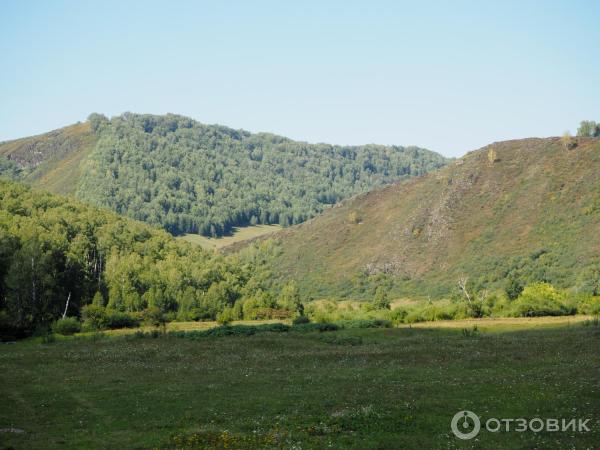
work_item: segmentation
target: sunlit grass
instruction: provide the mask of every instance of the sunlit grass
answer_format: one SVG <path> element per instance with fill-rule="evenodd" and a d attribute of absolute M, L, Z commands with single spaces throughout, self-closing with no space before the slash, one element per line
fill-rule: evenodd
<path fill-rule="evenodd" d="M 476 326 L 479 330 L 499 331 L 520 330 L 537 328 L 575 325 L 579 325 L 584 322 L 592 319 L 592 316 L 582 315 L 576 315 L 572 316 L 557 316 L 539 317 L 495 318 L 465 319 L 453 320 L 441 320 L 429 322 L 423 322 L 411 324 L 404 324 L 400 327 L 425 328 L 442 328 L 461 329 Z"/>
<path fill-rule="evenodd" d="M 282 229 L 282 227 L 278 225 L 255 225 L 257 226 L 239 227 L 234 227 L 233 235 L 215 238 L 207 237 L 197 234 L 185 234 L 179 238 L 200 246 L 206 249 L 219 249 L 230 245 L 234 243 L 243 241 L 273 233 Z"/>

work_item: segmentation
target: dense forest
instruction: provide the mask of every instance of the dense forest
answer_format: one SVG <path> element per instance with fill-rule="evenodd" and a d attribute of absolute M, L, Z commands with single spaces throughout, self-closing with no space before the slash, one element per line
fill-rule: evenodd
<path fill-rule="evenodd" d="M 426 173 L 447 163 L 444 157 L 421 148 L 371 145 L 346 147 L 324 144 L 310 144 L 264 133 L 256 134 L 215 125 L 205 125 L 185 117 L 174 115 L 158 116 L 127 113 L 109 120 L 98 113 L 89 117 L 92 131 L 97 135 L 97 144 L 84 164 L 76 195 L 87 202 L 109 208 L 121 214 L 164 228 L 173 234 L 194 233 L 216 236 L 228 233 L 233 226 L 261 224 L 279 224 L 286 226 L 307 220 L 342 199 L 383 184 Z"/>
<path fill-rule="evenodd" d="M 207 252 L 142 223 L 85 205 L 75 200 L 33 190 L 13 182 L 0 179 L 0 332 L 24 335 L 46 326 L 61 316 L 83 316 L 100 327 L 112 325 L 122 326 L 136 320 L 142 320 L 147 313 L 157 314 L 169 319 L 214 319 L 225 310 L 232 317 L 251 317 L 295 310 L 297 297 L 294 285 L 284 286 L 278 296 L 273 296 L 267 285 L 267 274 L 261 261 L 272 251 L 268 244 L 250 249 L 236 256 L 225 257 Z"/>

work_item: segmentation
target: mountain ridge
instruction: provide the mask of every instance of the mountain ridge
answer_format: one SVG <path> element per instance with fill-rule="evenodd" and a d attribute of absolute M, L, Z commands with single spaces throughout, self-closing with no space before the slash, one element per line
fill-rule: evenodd
<path fill-rule="evenodd" d="M 286 226 L 304 221 L 346 197 L 400 179 L 421 174 L 445 165 L 450 160 L 436 153 L 416 147 L 370 145 L 358 146 L 339 146 L 327 144 L 309 144 L 269 133 L 253 133 L 217 125 L 206 125 L 189 118 L 173 114 L 162 116 L 126 113 L 109 119 L 99 114 L 92 114 L 87 122 L 70 126 L 41 135 L 0 144 L 0 153 L 18 165 L 22 181 L 62 194 L 73 194 L 87 202 L 166 229 L 173 234 L 190 233 L 218 236 L 228 233 L 233 227 L 257 224 L 278 224 Z"/>

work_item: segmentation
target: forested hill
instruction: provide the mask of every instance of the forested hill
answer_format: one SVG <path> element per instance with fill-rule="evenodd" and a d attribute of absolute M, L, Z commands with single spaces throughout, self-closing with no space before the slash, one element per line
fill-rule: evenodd
<path fill-rule="evenodd" d="M 82 203 L 74 199 L 30 189 L 18 183 L 0 180 L 0 341 L 4 335 L 19 336 L 48 325 L 62 315 L 79 316 L 85 306 L 89 319 L 108 321 L 106 314 L 113 314 L 115 320 L 143 319 L 144 315 L 156 311 L 172 319 L 214 319 L 224 308 L 237 305 L 237 315 L 241 315 L 242 302 L 246 301 L 246 314 L 262 307 L 293 308 L 284 301 L 276 304 L 277 298 L 266 293 L 269 288 L 265 280 L 266 274 L 257 262 L 262 259 L 249 252 L 246 259 L 238 257 L 225 257 L 207 252 L 142 223 Z"/>
<path fill-rule="evenodd" d="M 413 176 L 418 176 L 447 164 L 448 160 L 436 153 L 416 147 L 382 146 L 378 145 L 346 146 L 304 143 L 265 133 L 254 134 L 217 125 L 205 125 L 185 117 L 174 115 L 158 116 L 126 113 L 111 119 L 93 113 L 88 122 L 36 137 L 0 144 L 0 154 L 10 159 L 0 163 L 6 174 L 61 193 L 75 192 L 78 198 L 93 204 L 107 207 L 117 212 L 164 228 L 174 234 L 187 232 L 208 235 L 223 235 L 233 227 L 251 224 L 280 224 L 284 226 L 303 222 L 344 198 L 367 191 L 375 187 Z"/>
<path fill-rule="evenodd" d="M 456 289 L 458 278 L 467 277 L 480 288 L 507 289 L 513 293 L 533 282 L 549 282 L 560 288 L 569 288 L 577 292 L 600 293 L 600 139 L 585 137 L 571 138 L 528 139 L 496 143 L 469 154 L 437 172 L 415 179 L 378 189 L 344 202 L 311 221 L 278 233 L 274 239 L 280 240 L 282 253 L 270 264 L 281 279 L 297 279 L 305 296 L 372 297 L 373 288 L 384 283 L 398 296 L 419 294 L 426 298 L 448 295 Z"/>

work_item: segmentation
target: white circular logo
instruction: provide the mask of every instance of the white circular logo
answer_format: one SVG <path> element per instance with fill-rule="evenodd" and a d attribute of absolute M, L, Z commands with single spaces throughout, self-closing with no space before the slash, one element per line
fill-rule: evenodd
<path fill-rule="evenodd" d="M 471 439 L 478 435 L 481 426 L 479 417 L 473 412 L 464 410 L 466 411 L 460 411 L 455 414 L 451 422 L 451 427 L 452 431 L 457 438 L 465 440 Z"/>

